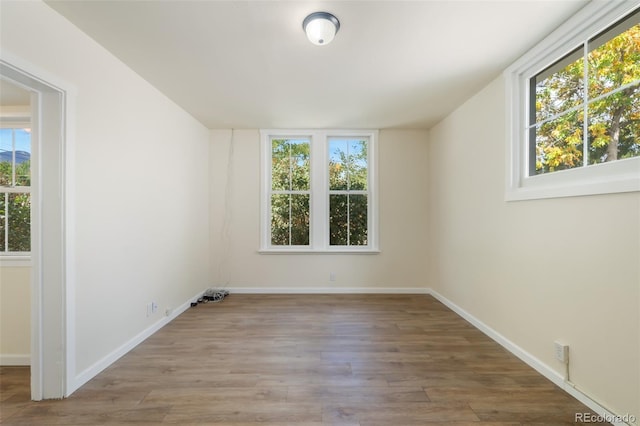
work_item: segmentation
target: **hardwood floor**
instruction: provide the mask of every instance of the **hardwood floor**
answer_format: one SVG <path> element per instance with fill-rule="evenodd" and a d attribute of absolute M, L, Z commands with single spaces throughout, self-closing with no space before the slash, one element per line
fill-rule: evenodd
<path fill-rule="evenodd" d="M 255 295 L 233 294 L 220 303 L 210 303 L 191 308 L 64 400 L 29 402 L 28 368 L 0 367 L 1 423 L 8 425 L 92 425 L 137 423 L 160 424 L 292 425 L 484 425 L 573 425 L 576 413 L 592 412 L 433 298 L 425 295 Z"/>

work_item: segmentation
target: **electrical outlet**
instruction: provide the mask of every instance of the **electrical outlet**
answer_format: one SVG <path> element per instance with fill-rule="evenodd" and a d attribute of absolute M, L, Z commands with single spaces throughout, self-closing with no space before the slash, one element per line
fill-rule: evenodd
<path fill-rule="evenodd" d="M 158 305 L 154 300 L 146 305 L 146 316 L 148 317 L 156 313 L 158 308 Z"/>
<path fill-rule="evenodd" d="M 336 281 L 336 276 L 335 272 L 330 272 L 329 279 L 331 281 Z"/>
<path fill-rule="evenodd" d="M 565 364 L 569 363 L 569 345 L 564 343 L 560 341 L 555 341 L 554 343 L 555 355 L 556 359 L 561 362 Z"/>

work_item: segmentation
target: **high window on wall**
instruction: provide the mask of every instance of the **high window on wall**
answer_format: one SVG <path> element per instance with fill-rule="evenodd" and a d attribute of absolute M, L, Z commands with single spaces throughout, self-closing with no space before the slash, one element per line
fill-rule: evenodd
<path fill-rule="evenodd" d="M 377 238 L 377 211 L 376 164 L 375 160 L 377 131 L 314 131 L 262 130 L 261 135 L 262 183 L 261 214 L 261 252 L 374 252 L 378 251 Z"/>
<path fill-rule="evenodd" d="M 506 71 L 507 89 L 510 96 L 509 115 L 509 139 L 511 151 L 507 198 L 520 199 L 635 191 L 640 190 L 640 10 L 631 8 L 630 3 L 616 3 L 594 2 L 586 7 L 537 47 Z"/>
<path fill-rule="evenodd" d="M 13 125 L 0 127 L 0 256 L 13 256 L 28 255 L 31 250 L 31 223 L 30 219 L 31 209 L 31 136 L 29 128 L 11 124 Z"/>

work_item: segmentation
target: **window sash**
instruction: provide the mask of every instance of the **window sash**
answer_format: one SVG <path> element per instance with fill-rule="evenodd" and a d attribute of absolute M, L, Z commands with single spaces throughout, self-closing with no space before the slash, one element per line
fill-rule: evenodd
<path fill-rule="evenodd" d="M 294 182 L 294 162 L 299 156 L 293 152 L 293 145 L 308 146 L 309 156 L 310 157 L 311 137 L 281 137 L 275 136 L 269 138 L 270 150 L 269 155 L 270 159 L 269 164 L 269 231 L 270 245 L 274 247 L 306 247 L 310 244 L 311 198 L 311 163 L 302 169 L 303 182 L 306 174 L 307 184 L 302 185 L 306 189 L 299 189 L 300 185 Z M 286 152 L 282 155 L 278 164 L 283 165 L 286 169 L 285 173 L 279 173 L 275 182 L 274 179 L 276 171 L 273 167 L 276 163 L 274 148 L 277 141 L 284 141 Z M 294 197 L 306 210 L 307 221 L 294 221 L 294 207 L 293 203 Z M 274 209 L 279 203 L 283 212 L 278 219 L 274 215 Z M 274 241 L 283 241 L 287 244 L 275 244 Z M 304 232 L 306 228 L 306 236 L 299 235 L 300 231 Z M 276 230 L 278 235 L 273 235 Z M 287 220 L 282 220 L 283 216 Z"/>

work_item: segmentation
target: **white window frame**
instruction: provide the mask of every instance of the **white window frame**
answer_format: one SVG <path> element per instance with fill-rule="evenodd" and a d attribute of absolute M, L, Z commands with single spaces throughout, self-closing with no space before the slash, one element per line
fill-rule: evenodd
<path fill-rule="evenodd" d="M 0 266 L 13 267 L 29 266 L 31 261 L 31 251 L 27 252 L 10 252 L 2 251 L 0 254 Z M 0 128 L 8 129 L 31 128 L 31 123 L 30 118 L 23 115 L 16 115 L 16 117 L 0 117 Z M 4 196 L 5 193 L 25 193 L 32 194 L 32 187 L 18 186 L 12 186 L 8 187 L 4 186 L 0 186 L 0 197 Z M 32 140 L 32 167 L 33 165 L 33 153 L 34 149 Z M 6 241 L 1 241 L 0 243 L 5 247 Z M 8 232 L 5 233 L 5 238 L 8 238 Z"/>
<path fill-rule="evenodd" d="M 378 130 L 304 130 L 262 129 L 260 133 L 261 178 L 260 229 L 260 253 L 273 254 L 282 253 L 286 254 L 297 253 L 351 253 L 372 254 L 379 253 L 378 238 L 378 194 L 377 171 L 377 148 Z M 270 199 L 271 177 L 271 139 L 276 138 L 310 138 L 310 151 L 311 194 L 310 205 L 310 246 L 271 246 L 271 206 Z M 368 139 L 368 226 L 368 244 L 364 246 L 331 246 L 329 240 L 329 190 L 328 183 L 329 139 L 337 137 L 353 138 L 360 137 Z"/>
<path fill-rule="evenodd" d="M 529 176 L 528 122 L 529 112 L 529 83 L 530 79 L 577 48 L 587 40 L 597 35 L 638 8 L 637 1 L 592 1 L 536 46 L 505 70 L 504 75 L 506 86 L 507 162 L 506 191 L 505 200 L 510 201 L 640 191 L 640 157 L 624 159 L 533 176 Z"/>

